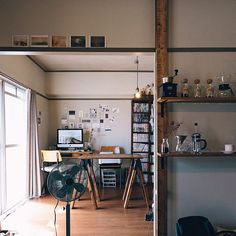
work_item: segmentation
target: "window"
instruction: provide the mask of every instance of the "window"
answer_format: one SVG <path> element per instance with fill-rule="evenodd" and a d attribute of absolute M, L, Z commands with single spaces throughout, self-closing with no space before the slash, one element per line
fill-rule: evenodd
<path fill-rule="evenodd" d="M 5 128 L 0 130 L 2 139 L 1 142 L 3 150 L 1 157 L 1 162 L 5 165 L 1 165 L 1 169 L 5 174 L 5 178 L 4 182 L 5 186 L 5 192 L 1 191 L 1 195 L 5 194 L 5 196 L 0 196 L 5 199 L 4 205 L 2 205 L 1 213 L 8 210 L 18 203 L 26 198 L 26 140 L 27 119 L 26 114 L 26 91 L 16 85 L 11 84 L 5 81 L 2 82 L 3 88 L 0 93 L 0 96 L 2 101 L 2 107 L 1 112 L 3 113 L 2 118 L 1 126 Z M 3 176 L 0 177 L 4 178 Z"/>

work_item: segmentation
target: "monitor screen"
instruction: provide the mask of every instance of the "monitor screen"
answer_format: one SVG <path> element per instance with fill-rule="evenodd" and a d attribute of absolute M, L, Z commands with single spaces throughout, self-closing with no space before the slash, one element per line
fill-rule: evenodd
<path fill-rule="evenodd" d="M 83 129 L 58 129 L 57 132 L 57 146 L 59 149 L 62 148 L 68 149 L 69 148 L 79 149 L 83 149 Z"/>

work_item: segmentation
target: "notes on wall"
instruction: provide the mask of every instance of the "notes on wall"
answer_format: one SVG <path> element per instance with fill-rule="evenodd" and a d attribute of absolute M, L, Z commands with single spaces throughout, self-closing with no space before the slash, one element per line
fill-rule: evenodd
<path fill-rule="evenodd" d="M 107 104 L 99 104 L 98 106 L 90 107 L 84 110 L 78 107 L 78 109 L 76 108 L 70 109 L 69 107 L 65 107 L 65 111 L 62 117 L 61 118 L 61 128 L 66 128 L 70 129 L 75 128 L 83 128 L 85 133 L 88 132 L 90 133 L 89 137 L 93 135 L 90 135 L 95 132 L 96 136 L 103 135 L 108 135 L 111 133 L 113 124 L 115 123 L 118 118 L 119 120 L 119 114 L 120 110 L 119 107 L 111 107 Z"/>

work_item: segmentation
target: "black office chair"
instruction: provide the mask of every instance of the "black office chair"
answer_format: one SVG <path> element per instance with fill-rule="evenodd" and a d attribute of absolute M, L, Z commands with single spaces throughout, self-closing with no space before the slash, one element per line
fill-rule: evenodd
<path fill-rule="evenodd" d="M 177 236 L 216 236 L 216 233 L 212 225 L 206 217 L 200 216 L 189 216 L 187 217 L 179 218 L 176 224 L 176 230 Z"/>
<path fill-rule="evenodd" d="M 235 231 L 227 230 L 222 230 L 216 233 L 212 225 L 209 220 L 205 217 L 201 216 L 187 216 L 189 217 L 184 217 L 179 219 L 176 224 L 176 230 L 177 236 L 236 236 L 236 232 Z"/>

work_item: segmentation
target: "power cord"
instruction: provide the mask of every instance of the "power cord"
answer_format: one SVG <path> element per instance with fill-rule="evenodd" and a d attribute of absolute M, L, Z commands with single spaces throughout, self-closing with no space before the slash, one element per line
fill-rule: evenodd
<path fill-rule="evenodd" d="M 56 214 L 56 209 L 59 203 L 59 200 L 57 200 L 57 202 L 54 208 L 54 224 L 55 236 L 57 236 L 57 232 L 56 221 L 57 221 Z"/>

